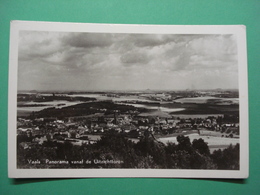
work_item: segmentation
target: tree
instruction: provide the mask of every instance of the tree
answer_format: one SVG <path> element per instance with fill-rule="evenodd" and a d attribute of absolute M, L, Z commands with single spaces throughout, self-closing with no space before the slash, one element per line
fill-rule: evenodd
<path fill-rule="evenodd" d="M 198 150 L 199 153 L 205 155 L 209 155 L 210 153 L 209 146 L 208 148 L 207 142 L 206 144 L 202 138 L 198 139 L 199 140 L 195 139 L 194 139 L 192 143 L 192 147 L 197 150 Z"/>
<path fill-rule="evenodd" d="M 183 135 L 179 135 L 178 137 L 177 135 L 178 146 L 178 150 L 183 150 L 189 152 L 193 151 L 192 150 L 191 143 L 189 137 L 187 137 Z"/>
<path fill-rule="evenodd" d="M 239 160 L 239 144 L 237 144 L 234 146 L 230 145 L 230 146 L 222 151 L 220 149 L 213 152 L 213 153 L 211 156 L 211 157 L 213 161 L 217 166 L 218 169 L 225 170 L 238 170 L 240 165 Z"/>
<path fill-rule="evenodd" d="M 143 137 L 135 146 L 135 150 L 138 156 L 147 157 L 147 156 L 151 156 L 153 159 L 154 163 L 156 163 L 158 167 L 163 168 L 165 168 L 166 164 L 165 146 L 161 143 L 157 142 L 151 137 Z"/>

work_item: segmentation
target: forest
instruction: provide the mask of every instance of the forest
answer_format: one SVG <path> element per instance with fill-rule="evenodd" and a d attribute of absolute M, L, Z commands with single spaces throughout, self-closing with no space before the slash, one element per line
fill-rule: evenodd
<path fill-rule="evenodd" d="M 21 147 L 21 142 L 30 141 L 28 137 L 17 137 L 17 168 L 25 169 L 38 168 L 58 168 L 62 169 L 71 168 L 129 168 L 138 169 L 142 168 L 147 169 L 151 168 L 154 169 L 209 169 L 232 170 L 239 170 L 239 144 L 235 145 L 236 146 L 231 145 L 227 148 L 223 150 L 217 150 L 211 153 L 207 144 L 203 139 L 194 140 L 191 142 L 188 136 L 180 135 L 177 138 L 178 144 L 170 143 L 164 144 L 155 140 L 150 136 L 145 136 L 136 143 L 128 139 L 120 134 L 113 133 L 102 136 L 100 140 L 93 144 L 84 144 L 80 146 L 74 145 L 69 142 L 59 143 L 49 140 L 44 142 L 43 145 L 36 144 L 26 148 Z M 49 161 L 65 161 L 69 163 L 61 164 L 57 163 L 51 164 L 46 163 L 46 159 Z M 97 160 L 103 162 L 109 162 L 107 163 L 93 163 Z M 120 163 L 108 163 L 110 162 L 122 162 Z M 29 163 L 35 161 L 40 163 Z M 80 162 L 75 164 L 74 162 Z"/>

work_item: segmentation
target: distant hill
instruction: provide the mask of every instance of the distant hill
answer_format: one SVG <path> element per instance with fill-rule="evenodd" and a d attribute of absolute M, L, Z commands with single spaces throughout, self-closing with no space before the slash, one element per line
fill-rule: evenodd
<path fill-rule="evenodd" d="M 173 117 L 169 114 L 160 110 L 156 110 L 156 111 L 146 113 L 142 113 L 137 116 L 150 117 L 148 116 L 153 117 L 168 118 L 169 118 Z"/>

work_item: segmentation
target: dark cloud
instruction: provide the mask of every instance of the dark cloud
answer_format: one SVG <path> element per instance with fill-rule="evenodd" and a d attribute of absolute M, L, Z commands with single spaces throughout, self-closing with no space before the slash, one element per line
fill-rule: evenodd
<path fill-rule="evenodd" d="M 191 35 L 193 34 L 185 35 L 179 35 L 173 34 L 175 35 L 169 34 L 130 34 L 127 39 L 128 41 L 133 43 L 135 46 L 140 47 L 152 47 L 164 45 L 173 42 L 177 44 L 178 43 L 183 43 L 183 42 L 187 43 L 192 40 L 195 39 L 197 39 L 205 37 L 204 35 Z"/>
<path fill-rule="evenodd" d="M 113 37 L 112 34 L 98 33 L 71 33 L 64 37 L 62 41 L 63 41 L 64 45 L 66 45 L 74 47 L 87 48 L 102 47 L 106 47 L 112 45 L 113 41 Z"/>
<path fill-rule="evenodd" d="M 134 46 L 139 47 L 154 47 L 162 45 L 169 43 L 173 41 L 175 41 L 172 35 L 165 35 L 147 34 L 131 34 L 125 39 L 128 43 L 132 43 Z"/>
<path fill-rule="evenodd" d="M 135 45 L 139 47 L 152 47 L 161 45 L 166 43 L 165 40 L 164 38 L 163 40 L 163 37 L 155 35 L 130 35 L 130 41 L 132 40 L 134 44 Z"/>

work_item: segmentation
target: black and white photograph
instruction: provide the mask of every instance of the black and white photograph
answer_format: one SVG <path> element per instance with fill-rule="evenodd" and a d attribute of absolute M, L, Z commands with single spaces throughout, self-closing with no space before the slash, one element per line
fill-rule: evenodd
<path fill-rule="evenodd" d="M 11 25 L 9 81 L 9 176 L 14 177 L 174 177 L 207 178 L 244 178 L 248 176 L 248 119 L 247 70 L 245 32 L 244 26 L 193 26 L 84 24 L 13 21 Z"/>

